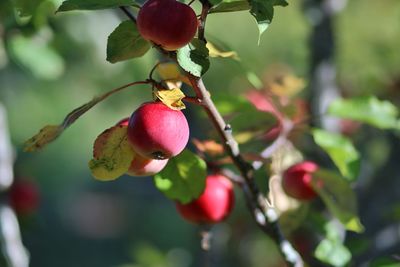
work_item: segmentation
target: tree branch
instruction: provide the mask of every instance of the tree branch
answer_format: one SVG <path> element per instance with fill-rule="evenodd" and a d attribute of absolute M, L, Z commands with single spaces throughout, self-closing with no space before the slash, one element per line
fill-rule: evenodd
<path fill-rule="evenodd" d="M 185 75 L 189 80 L 198 98 L 201 102 L 203 108 L 223 141 L 225 150 L 232 159 L 234 164 L 240 172 L 244 182 L 240 185 L 246 197 L 247 203 L 258 226 L 266 233 L 277 242 L 281 253 L 288 266 L 302 267 L 304 264 L 299 254 L 284 237 L 278 223 L 278 217 L 274 209 L 270 207 L 267 200 L 262 194 L 255 183 L 253 177 L 253 169 L 252 165 L 245 161 L 240 152 L 238 144 L 232 134 L 232 129 L 230 125 L 225 122 L 212 100 L 209 92 L 204 85 L 203 80 L 185 71 Z M 210 6 L 208 1 L 202 1 L 202 9 L 198 31 L 198 35 L 199 39 L 205 41 L 205 24 Z M 177 62 L 176 53 L 170 53 L 157 46 L 155 46 L 162 54 Z M 137 20 L 132 20 L 135 24 Z"/>

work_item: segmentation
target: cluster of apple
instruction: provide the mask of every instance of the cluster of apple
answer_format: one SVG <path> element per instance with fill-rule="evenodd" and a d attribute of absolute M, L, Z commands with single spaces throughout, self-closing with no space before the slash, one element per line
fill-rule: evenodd
<path fill-rule="evenodd" d="M 148 102 L 141 105 L 138 109 L 134 111 L 130 118 L 123 119 L 116 124 L 127 128 L 128 141 L 135 152 L 135 154 L 127 174 L 133 176 L 151 176 L 161 171 L 166 165 L 169 159 L 181 153 L 187 144 L 189 137 L 189 126 L 185 116 L 181 111 L 171 109 L 161 102 Z M 226 218 L 232 209 L 234 202 L 233 185 L 229 179 L 222 175 L 215 174 L 207 176 L 205 189 L 201 196 L 187 204 L 176 202 L 176 206 L 179 213 L 187 220 L 198 224 L 219 222 Z"/>
<path fill-rule="evenodd" d="M 137 154 L 131 164 L 128 174 L 135 176 L 143 176 L 154 175 L 163 169 L 167 163 L 169 158 L 178 155 L 186 146 L 189 136 L 189 127 L 185 117 L 181 111 L 172 110 L 159 101 L 152 103 L 146 103 L 133 113 L 129 120 L 123 120 L 118 124 L 128 126 L 128 140 Z M 197 32 L 198 22 L 197 16 L 191 7 L 175 0 L 148 0 L 141 8 L 138 14 L 137 21 L 138 29 L 143 38 L 152 42 L 168 51 L 174 51 L 184 46 L 192 40 Z M 229 179 L 219 174 L 213 174 L 206 177 L 206 186 L 200 197 L 187 204 L 176 202 L 177 211 L 187 220 L 199 224 L 220 222 L 227 217 L 234 205 L 233 185 Z"/>
<path fill-rule="evenodd" d="M 126 126 L 129 143 L 136 153 L 127 174 L 133 176 L 151 176 L 156 174 L 164 168 L 170 158 L 179 154 L 186 147 L 189 137 L 189 128 L 187 120 L 181 111 L 171 109 L 161 102 L 147 102 L 134 111 L 131 117 L 121 121 L 116 125 Z M 141 8 L 138 14 L 137 21 L 138 29 L 143 38 L 150 41 L 167 51 L 171 51 L 181 48 L 193 39 L 197 31 L 198 21 L 195 13 L 191 7 L 175 0 L 148 0 Z M 207 175 L 205 189 L 200 197 L 187 204 L 176 202 L 177 211 L 186 219 L 192 222 L 201 224 L 206 223 L 216 223 L 225 219 L 233 208 L 234 200 L 233 186 L 230 180 L 224 176 L 219 174 Z M 312 174 L 319 168 L 314 162 L 302 162 L 291 167 L 283 174 L 282 187 L 289 196 L 303 200 L 309 200 L 315 198 L 316 194 L 311 185 Z"/>

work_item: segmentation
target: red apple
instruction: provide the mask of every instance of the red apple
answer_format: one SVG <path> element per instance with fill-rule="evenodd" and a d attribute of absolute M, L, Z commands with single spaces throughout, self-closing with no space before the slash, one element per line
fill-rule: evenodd
<path fill-rule="evenodd" d="M 9 196 L 10 205 L 14 208 L 15 212 L 19 215 L 28 215 L 33 213 L 37 208 L 39 204 L 40 195 L 39 190 L 36 184 L 31 181 L 23 179 L 25 180 L 16 180 L 10 189 Z"/>
<path fill-rule="evenodd" d="M 128 126 L 129 122 L 129 117 L 122 119 L 115 125 Z"/>
<path fill-rule="evenodd" d="M 152 176 L 156 174 L 162 170 L 166 165 L 168 163 L 168 159 L 163 160 L 159 160 L 146 158 L 143 157 L 138 154 L 136 154 L 127 173 L 128 175 L 133 176 Z"/>
<path fill-rule="evenodd" d="M 137 23 L 138 29 L 143 38 L 153 42 L 167 50 L 171 51 L 183 47 L 192 40 L 196 33 L 198 24 L 198 21 L 195 13 L 191 7 L 175 0 L 148 0 L 141 8 L 137 17 Z"/>
<path fill-rule="evenodd" d="M 129 169 L 127 172 L 128 175 L 133 176 L 152 176 L 156 174 L 162 170 L 166 165 L 168 163 L 168 159 L 162 160 L 157 160 L 144 157 L 136 153 L 132 161 Z M 129 123 L 129 117 L 122 119 L 115 125 L 118 125 L 128 127 Z"/>
<path fill-rule="evenodd" d="M 205 189 L 201 196 L 188 204 L 182 204 L 176 201 L 176 208 L 183 218 L 191 222 L 200 224 L 207 223 L 216 223 L 225 219 L 231 211 L 234 205 L 234 197 L 233 186 L 230 180 L 224 176 L 219 174 L 216 174 L 207 176 Z"/>
<path fill-rule="evenodd" d="M 171 109 L 161 102 L 150 102 L 142 104 L 130 117 L 128 128 L 128 139 L 136 153 L 140 154 L 142 157 L 156 159 L 160 160 L 169 158 L 177 155 L 186 147 L 189 137 L 189 128 L 188 123 L 184 115 L 181 111 Z"/>
<path fill-rule="evenodd" d="M 312 174 L 319 169 L 317 164 L 313 162 L 309 161 L 305 161 L 294 165 L 289 168 L 284 172 L 282 180 L 282 187 L 287 195 L 300 200 L 309 200 L 314 199 L 317 195 L 313 188 L 311 184 L 312 178 Z"/>

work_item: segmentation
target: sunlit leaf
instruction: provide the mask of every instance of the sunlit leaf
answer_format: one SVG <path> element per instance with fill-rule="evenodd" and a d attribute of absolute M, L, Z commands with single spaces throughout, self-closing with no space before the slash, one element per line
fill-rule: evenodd
<path fill-rule="evenodd" d="M 199 197 L 204 190 L 205 186 L 205 179 L 207 174 L 206 169 L 206 163 L 200 158 L 188 150 L 185 150 L 177 156 L 170 159 L 166 167 L 159 173 L 154 176 L 154 182 L 157 188 L 166 195 L 169 199 L 177 200 L 183 203 L 187 203 L 196 198 Z"/>
<path fill-rule="evenodd" d="M 166 63 L 161 63 L 157 65 L 156 70 L 157 72 L 160 76 L 166 83 L 169 89 L 178 88 L 180 88 L 183 82 L 190 86 L 191 86 L 191 84 L 189 80 L 186 76 L 182 74 L 177 64 L 173 62 L 164 62 Z"/>
<path fill-rule="evenodd" d="M 315 257 L 322 261 L 331 265 L 335 267 L 341 267 L 346 265 L 350 260 L 352 256 L 351 253 L 347 247 L 343 245 L 341 238 L 334 224 L 333 223 L 329 223 L 324 227 L 327 232 L 327 237 L 320 242 L 315 251 Z"/>
<path fill-rule="evenodd" d="M 280 79 L 275 81 L 267 85 L 272 93 L 278 96 L 285 97 L 290 97 L 294 96 L 304 89 L 305 85 L 305 84 L 304 80 L 293 75 L 286 75 L 278 78 Z"/>
<path fill-rule="evenodd" d="M 206 46 L 205 42 L 195 38 L 195 39 L 191 40 L 193 41 L 177 51 L 177 60 L 179 65 L 186 71 L 197 77 L 201 77 L 209 68 L 210 64 L 209 59 L 209 52 Z"/>
<path fill-rule="evenodd" d="M 94 177 L 99 180 L 104 181 L 114 180 L 115 179 L 126 173 L 129 168 L 134 157 L 135 152 L 133 150 L 127 139 L 127 126 L 117 125 L 106 130 L 96 138 L 93 148 L 93 159 L 89 161 L 89 166 Z"/>
<path fill-rule="evenodd" d="M 358 152 L 355 148 L 350 140 L 346 137 L 339 134 L 334 133 L 319 129 L 314 129 L 312 132 L 315 142 L 326 151 L 340 171 L 342 175 L 351 181 L 353 181 L 357 178 L 360 168 L 360 156 Z"/>
<path fill-rule="evenodd" d="M 62 5 L 58 8 L 57 12 L 75 10 L 95 10 L 113 8 L 121 6 L 130 6 L 135 4 L 135 1 L 131 0 L 67 0 L 62 3 Z"/>
<path fill-rule="evenodd" d="M 232 12 L 247 10 L 251 9 L 250 8 L 249 1 L 245 0 L 222 0 L 224 1 L 219 1 L 221 2 L 210 9 L 210 13 Z"/>
<path fill-rule="evenodd" d="M 107 47 L 107 61 L 114 63 L 125 60 L 129 59 L 143 56 L 151 47 L 150 43 L 144 39 L 142 37 L 138 31 L 136 24 L 132 23 L 132 21 L 128 20 L 123 22 L 112 32 L 108 38 Z"/>
<path fill-rule="evenodd" d="M 394 105 L 388 101 L 383 101 L 378 99 L 374 96 L 366 96 L 362 97 L 348 99 L 340 99 L 333 102 L 330 106 L 328 110 L 329 114 L 335 116 L 354 120 L 369 124 L 375 127 L 383 129 L 400 129 L 400 121 L 398 117 L 399 112 L 395 105 Z"/>
<path fill-rule="evenodd" d="M 240 58 L 238 56 L 237 52 L 233 51 L 223 51 L 215 45 L 210 42 L 207 42 L 206 47 L 208 48 L 209 52 L 209 56 L 211 57 L 218 58 L 216 57 L 227 58 L 231 58 L 235 60 L 240 60 Z"/>
<path fill-rule="evenodd" d="M 178 110 L 185 109 L 185 105 L 182 101 L 182 100 L 185 96 L 185 95 L 179 88 L 175 88 L 173 89 L 157 90 L 155 93 L 156 97 L 162 101 L 165 105 L 174 110 Z"/>
<path fill-rule="evenodd" d="M 357 201 L 355 193 L 350 187 L 347 181 L 336 174 L 326 170 L 320 169 L 313 174 L 312 184 L 314 189 L 318 194 L 332 214 L 345 226 L 347 230 L 358 232 L 362 232 L 364 229 L 358 217 L 357 206 Z"/>

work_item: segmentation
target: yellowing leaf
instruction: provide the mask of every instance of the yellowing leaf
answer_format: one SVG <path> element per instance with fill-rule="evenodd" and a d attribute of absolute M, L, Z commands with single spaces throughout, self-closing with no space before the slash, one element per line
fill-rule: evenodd
<path fill-rule="evenodd" d="M 177 110 L 185 109 L 185 106 L 182 100 L 185 96 L 183 92 L 178 88 L 173 88 L 175 89 L 157 90 L 155 93 L 156 97 L 162 101 L 167 106 L 172 109 Z"/>
<path fill-rule="evenodd" d="M 92 174 L 97 180 L 106 181 L 114 180 L 127 172 L 134 157 L 134 151 L 128 142 L 127 135 L 127 126 L 115 126 L 106 130 L 96 138 L 93 149 L 93 158 L 89 163 L 89 167 L 91 170 Z"/>
<path fill-rule="evenodd" d="M 29 152 L 34 152 L 40 149 L 55 139 L 62 133 L 63 129 L 63 127 L 59 125 L 48 125 L 41 129 L 38 134 L 37 134 L 25 142 L 25 146 L 24 151 Z"/>
<path fill-rule="evenodd" d="M 358 217 L 352 217 L 345 225 L 346 229 L 350 230 L 354 232 L 362 233 L 365 230 L 364 227 L 360 221 Z"/>
<path fill-rule="evenodd" d="M 207 42 L 206 47 L 208 48 L 209 52 L 209 56 L 212 57 L 216 58 L 217 57 L 227 58 L 231 58 L 235 60 L 239 61 L 240 59 L 238 55 L 235 51 L 223 51 L 218 48 L 213 44 L 209 42 Z"/>
<path fill-rule="evenodd" d="M 165 81 L 169 89 L 178 88 L 180 88 L 183 82 L 190 86 L 191 86 L 191 84 L 188 78 L 180 72 L 178 65 L 172 62 L 168 62 L 166 63 L 162 63 L 158 65 L 156 69 L 161 78 Z"/>
<path fill-rule="evenodd" d="M 282 77 L 279 77 L 279 79 L 275 79 L 269 86 L 271 92 L 278 96 L 285 97 L 290 97 L 295 95 L 299 93 L 305 86 L 306 85 L 304 80 L 295 76 L 291 75 L 286 75 Z"/>

